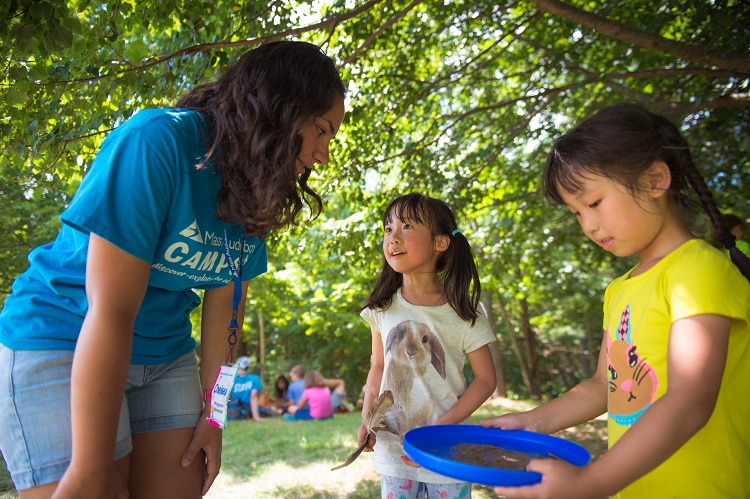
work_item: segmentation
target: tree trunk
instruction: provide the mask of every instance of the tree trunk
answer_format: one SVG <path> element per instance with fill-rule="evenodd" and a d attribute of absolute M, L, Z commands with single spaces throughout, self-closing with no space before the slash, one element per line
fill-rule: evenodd
<path fill-rule="evenodd" d="M 528 307 L 528 302 L 524 297 L 521 301 L 520 327 L 524 334 L 525 344 L 526 348 L 525 350 L 529 375 L 529 391 L 531 396 L 538 400 L 541 399 L 541 385 L 539 377 L 538 347 L 536 335 L 530 323 L 530 315 Z"/>
<path fill-rule="evenodd" d="M 584 307 L 585 340 L 584 349 L 585 347 L 585 352 L 583 356 L 584 370 L 584 375 L 587 377 L 591 377 L 595 371 L 598 358 L 595 339 L 594 338 L 594 330 L 592 327 L 588 308 Z"/>
<path fill-rule="evenodd" d="M 498 340 L 489 344 L 490 351 L 493 359 L 496 375 L 496 381 L 497 385 L 493 396 L 507 397 L 507 389 L 502 358 L 499 349 L 499 339 L 496 322 L 492 308 L 492 291 L 483 293 L 481 302 L 489 323 L 494 335 Z"/>
<path fill-rule="evenodd" d="M 498 293 L 498 304 L 503 321 L 505 322 L 508 333 L 508 338 L 518 362 L 520 371 L 525 385 L 530 394 L 531 392 L 531 385 L 528 367 L 528 365 L 522 353 L 514 332 L 515 328 L 501 295 Z"/>
<path fill-rule="evenodd" d="M 262 313 L 258 312 L 259 339 L 259 358 L 260 370 L 259 375 L 261 379 L 264 379 L 265 363 L 265 338 L 264 323 Z"/>

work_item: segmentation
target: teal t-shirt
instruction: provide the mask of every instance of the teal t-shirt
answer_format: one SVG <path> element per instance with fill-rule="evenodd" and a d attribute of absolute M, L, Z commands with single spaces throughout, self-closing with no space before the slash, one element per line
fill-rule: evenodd
<path fill-rule="evenodd" d="M 248 373 L 242 376 L 240 375 L 236 376 L 232 391 L 231 400 L 229 404 L 229 408 L 239 408 L 239 403 L 242 403 L 246 407 L 250 407 L 250 403 L 251 395 L 253 390 L 259 391 L 263 390 L 262 382 L 259 376 L 255 374 Z"/>
<path fill-rule="evenodd" d="M 74 349 L 87 308 L 87 300 L 84 289 L 86 258 L 90 233 L 94 233 L 123 250 L 152 264 L 148 287 L 136 320 L 131 363 L 145 365 L 170 361 L 195 348 L 189 314 L 201 301 L 193 289 L 210 289 L 224 286 L 233 280 L 225 249 L 224 230 L 232 259 L 237 263 L 243 243 L 242 280 L 249 280 L 267 271 L 266 241 L 243 235 L 241 226 L 224 224 L 215 215 L 220 178 L 211 165 L 196 168 L 205 156 L 206 123 L 198 112 L 182 109 L 147 109 L 139 112 L 109 134 L 71 203 L 61 216 L 63 225 L 55 241 L 35 249 L 29 256 L 30 268 L 15 281 L 0 317 L 0 342 L 10 348 L 23 350 Z"/>

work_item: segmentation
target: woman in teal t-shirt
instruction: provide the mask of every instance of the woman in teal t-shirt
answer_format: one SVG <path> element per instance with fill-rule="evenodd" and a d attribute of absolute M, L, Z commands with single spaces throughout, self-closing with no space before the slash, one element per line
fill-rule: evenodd
<path fill-rule="evenodd" d="M 266 239 L 270 233 L 296 221 L 306 204 L 317 217 L 323 201 L 307 184 L 313 166 L 329 162 L 329 144 L 343 122 L 345 89 L 333 61 L 312 44 L 284 41 L 265 44 L 245 53 L 215 81 L 194 88 L 171 109 L 143 109 L 109 133 L 68 209 L 61 216 L 63 226 L 56 240 L 31 252 L 29 270 L 18 278 L 0 316 L 0 447 L 17 490 L 38 497 L 162 497 L 201 498 L 212 484 L 220 468 L 221 432 L 206 422 L 210 407 L 205 407 L 200 393 L 210 392 L 221 364 L 230 356 L 226 326 L 240 327 L 248 280 L 266 271 Z M 194 289 L 204 289 L 201 330 L 203 380 L 199 378 L 189 315 L 200 302 Z"/>

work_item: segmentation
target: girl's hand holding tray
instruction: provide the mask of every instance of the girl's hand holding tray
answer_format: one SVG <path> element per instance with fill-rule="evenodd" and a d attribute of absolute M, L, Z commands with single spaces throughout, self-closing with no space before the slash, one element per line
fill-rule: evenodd
<path fill-rule="evenodd" d="M 536 484 L 541 481 L 542 474 L 525 470 L 529 460 L 536 458 L 554 458 L 566 461 L 576 466 L 583 466 L 589 463 L 591 458 L 589 452 L 581 446 L 558 437 L 522 430 L 504 430 L 473 425 L 436 425 L 416 428 L 406 433 L 403 440 L 404 450 L 409 458 L 424 468 L 448 477 L 489 486 L 515 486 Z"/>

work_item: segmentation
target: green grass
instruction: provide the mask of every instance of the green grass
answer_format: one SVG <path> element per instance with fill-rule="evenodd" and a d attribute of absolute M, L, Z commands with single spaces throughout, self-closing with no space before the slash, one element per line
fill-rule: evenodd
<path fill-rule="evenodd" d="M 356 447 L 356 432 L 361 420 L 360 413 L 337 415 L 332 420 L 289 422 L 276 418 L 256 422 L 251 420 L 231 422 L 225 431 L 221 473 L 205 498 L 216 499 L 240 497 L 252 497 L 256 499 L 301 498 L 308 499 L 362 499 L 379 497 L 379 476 L 372 471 L 371 453 L 364 453 L 350 466 L 334 471 L 329 469 L 343 462 Z M 606 448 L 605 421 L 595 421 L 561 433 L 563 437 L 581 443 L 596 457 Z M 474 422 L 507 412 L 528 409 L 531 404 L 503 399 L 495 399 L 488 402 L 471 417 Z M 0 499 L 18 498 L 3 465 L 0 469 Z M 472 492 L 473 499 L 487 499 L 496 497 L 488 487 L 474 486 Z"/>
<path fill-rule="evenodd" d="M 2 459 L 0 459 L 0 499 L 5 499 L 16 498 L 18 497 L 16 493 L 9 475 L 6 468 L 5 461 Z"/>

